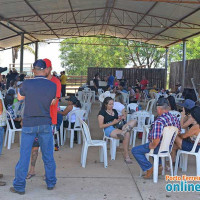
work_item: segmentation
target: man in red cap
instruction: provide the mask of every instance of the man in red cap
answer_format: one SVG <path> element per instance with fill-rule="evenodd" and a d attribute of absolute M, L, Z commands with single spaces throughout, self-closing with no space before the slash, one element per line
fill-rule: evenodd
<path fill-rule="evenodd" d="M 56 84 L 56 97 L 52 102 L 51 106 L 50 107 L 50 114 L 52 121 L 52 129 L 53 133 L 54 133 L 57 122 L 57 112 L 58 104 L 61 94 L 61 85 L 60 80 L 51 74 L 52 69 L 52 65 L 50 60 L 46 58 L 42 60 L 45 61 L 48 73 L 47 78 L 49 80 Z M 35 138 L 35 140 L 33 144 L 31 156 L 31 164 L 29 172 L 27 176 L 27 180 L 28 179 L 32 178 L 35 174 L 35 166 L 38 155 L 39 143 L 37 138 Z M 59 146 L 55 147 L 58 151 L 58 147 Z"/>

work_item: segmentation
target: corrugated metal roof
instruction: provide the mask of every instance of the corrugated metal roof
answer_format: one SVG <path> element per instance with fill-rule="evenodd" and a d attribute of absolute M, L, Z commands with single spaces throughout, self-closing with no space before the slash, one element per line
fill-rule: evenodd
<path fill-rule="evenodd" d="M 0 48 L 5 48 L 20 45 L 21 40 L 20 33 L 25 32 L 25 43 L 40 41 L 48 39 L 99 35 L 105 35 L 154 44 L 159 46 L 166 47 L 182 40 L 187 39 L 200 33 L 200 0 L 72 0 L 0 0 Z"/>

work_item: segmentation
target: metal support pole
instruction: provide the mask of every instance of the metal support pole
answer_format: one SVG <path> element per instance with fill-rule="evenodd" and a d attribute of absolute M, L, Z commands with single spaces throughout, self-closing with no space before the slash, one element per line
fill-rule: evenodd
<path fill-rule="evenodd" d="M 20 58 L 20 73 L 24 72 L 23 71 L 23 64 L 24 50 L 24 33 L 21 33 L 21 45 Z"/>
<path fill-rule="evenodd" d="M 165 89 L 167 89 L 167 76 L 168 62 L 168 48 L 166 48 L 165 61 Z"/>
<path fill-rule="evenodd" d="M 35 42 L 35 62 L 38 58 L 38 42 Z"/>
<path fill-rule="evenodd" d="M 182 88 L 181 86 L 183 92 L 185 85 L 185 78 L 186 64 L 186 41 L 183 41 L 183 63 L 182 78 Z"/>

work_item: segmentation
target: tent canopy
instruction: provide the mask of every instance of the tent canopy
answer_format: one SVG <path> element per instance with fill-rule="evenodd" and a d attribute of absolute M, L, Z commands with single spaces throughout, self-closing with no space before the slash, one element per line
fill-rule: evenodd
<path fill-rule="evenodd" d="M 200 0 L 72 0 L 0 0 L 0 48 L 3 49 L 20 45 L 21 41 L 21 33 L 24 33 L 24 44 L 28 43 L 58 38 L 80 37 L 102 35 L 122 38 L 157 45 L 163 47 L 167 47 L 183 40 L 186 40 L 199 34 L 200 32 Z"/>

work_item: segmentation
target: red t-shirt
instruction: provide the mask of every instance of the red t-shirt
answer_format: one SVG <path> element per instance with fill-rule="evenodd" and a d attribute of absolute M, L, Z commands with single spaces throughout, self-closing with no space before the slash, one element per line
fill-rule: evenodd
<path fill-rule="evenodd" d="M 141 86 L 141 88 L 142 90 L 146 89 L 148 82 L 149 81 L 145 79 L 140 82 Z"/>
<path fill-rule="evenodd" d="M 61 91 L 61 84 L 59 79 L 54 76 L 52 76 L 51 80 L 49 80 L 56 84 L 56 94 L 57 100 L 55 105 L 51 105 L 50 108 L 50 115 L 52 119 L 52 124 L 55 125 L 57 124 L 57 112 L 58 102 L 60 97 Z"/>

